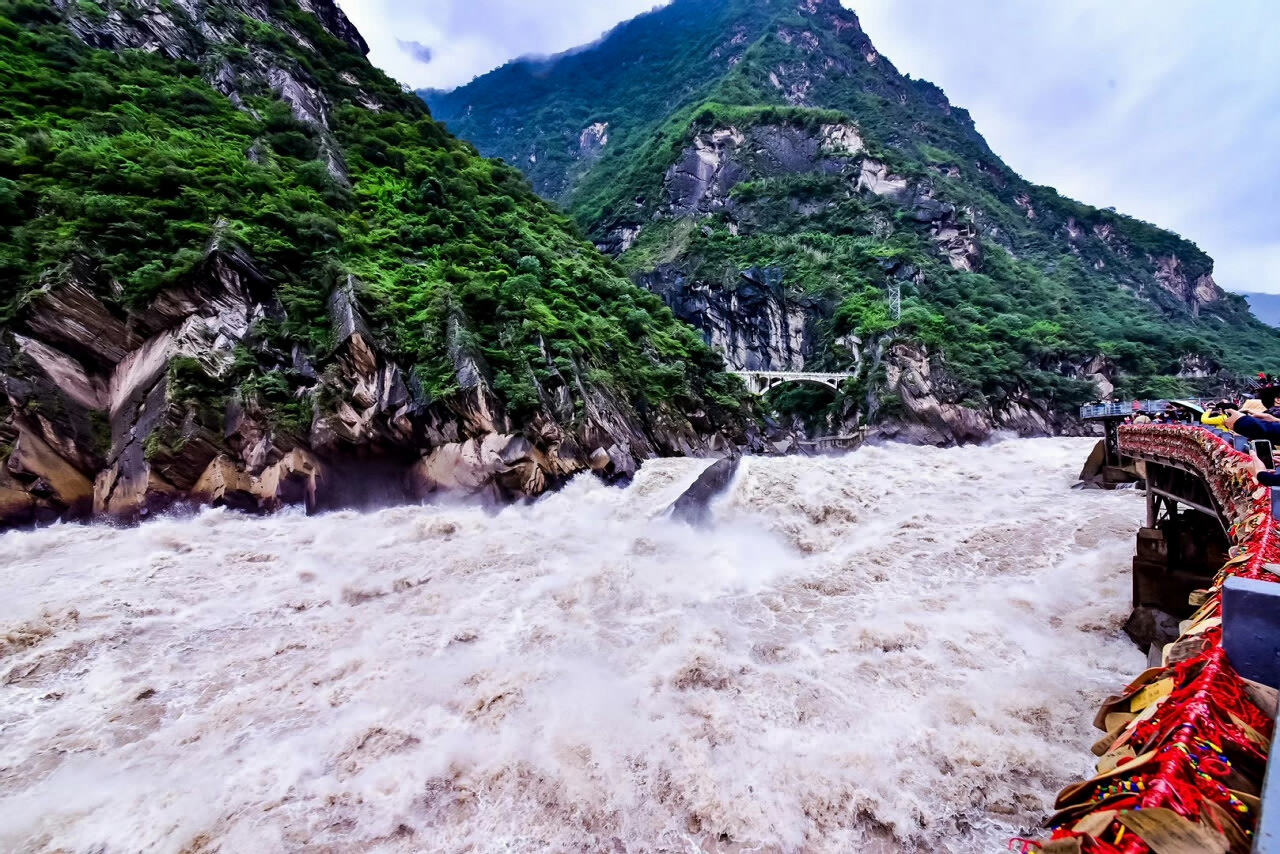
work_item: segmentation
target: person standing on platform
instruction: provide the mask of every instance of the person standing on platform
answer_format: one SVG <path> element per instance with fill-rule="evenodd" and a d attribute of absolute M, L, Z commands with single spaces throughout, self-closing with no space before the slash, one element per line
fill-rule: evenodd
<path fill-rule="evenodd" d="M 1229 414 L 1236 410 L 1222 410 L 1215 407 L 1205 411 L 1201 417 L 1200 422 L 1205 426 L 1230 429 L 1228 426 Z"/>
<path fill-rule="evenodd" d="M 1254 392 L 1265 408 L 1268 414 L 1280 418 L 1280 405 L 1277 405 L 1280 400 L 1280 380 L 1265 373 L 1259 373 Z"/>

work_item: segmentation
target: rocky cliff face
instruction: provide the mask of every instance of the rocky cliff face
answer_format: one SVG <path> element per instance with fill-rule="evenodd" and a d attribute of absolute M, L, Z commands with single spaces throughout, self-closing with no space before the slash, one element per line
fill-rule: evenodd
<path fill-rule="evenodd" d="M 1001 430 L 1027 437 L 1075 433 L 1079 425 L 1069 413 L 1057 412 L 1026 390 L 1012 395 L 996 406 L 975 406 L 957 401 L 955 384 L 947 375 L 944 362 L 924 348 L 904 341 L 890 346 L 883 358 L 886 388 L 894 401 L 894 411 L 878 421 L 871 434 L 873 438 L 941 446 L 985 441 Z"/>
<path fill-rule="evenodd" d="M 732 455 L 747 440 L 733 382 L 719 374 L 716 358 L 654 298 L 619 278 L 501 167 L 476 159 L 362 58 L 368 47 L 337 6 L 325 0 L 143 3 L 26 7 L 0 33 L 4 62 L 27 75 L 2 80 L 20 110 L 0 110 L 0 228 L 12 254 L 0 253 L 4 302 L 0 322 L 0 527 L 92 515 L 129 521 L 186 502 L 265 512 L 290 503 L 316 510 L 374 502 L 424 499 L 446 490 L 506 501 L 539 494 L 581 471 L 625 479 L 644 458 L 662 454 Z M 81 224 L 52 254 L 25 237 L 38 228 L 68 228 L 49 212 L 80 194 L 102 207 L 74 206 L 59 214 Z M 142 80 L 191 104 L 161 101 L 148 129 L 126 125 L 147 93 Z M 203 221 L 195 211 L 232 209 L 217 192 L 227 180 L 255 199 L 233 216 Z M 66 60 L 90 93 L 77 103 L 58 93 Z M 138 218 L 170 196 L 191 200 L 150 221 L 164 235 L 148 235 Z M 111 170 L 93 169 L 91 149 L 119 156 Z M 117 170 L 132 170 L 136 187 L 111 184 Z M 157 140 L 160 133 L 188 148 L 173 155 Z M 153 254 L 139 257 L 120 230 Z"/>
<path fill-rule="evenodd" d="M 741 272 L 735 281 L 713 283 L 690 279 L 677 266 L 665 265 L 651 273 L 639 275 L 638 279 L 643 285 L 661 296 L 677 316 L 701 331 L 710 345 L 724 356 L 730 367 L 739 370 L 803 371 L 820 350 L 820 334 L 815 325 L 824 313 L 810 301 L 790 295 L 784 286 L 782 271 L 777 268 L 750 268 Z"/>
<path fill-rule="evenodd" d="M 636 281 L 662 297 L 678 317 L 693 325 L 733 369 L 791 371 L 830 369 L 855 373 L 851 385 L 864 390 L 832 411 L 818 431 L 847 435 L 869 420 L 874 423 L 871 437 L 938 445 L 983 441 L 1002 429 L 1025 435 L 1046 435 L 1076 428 L 1074 421 L 1020 388 L 996 405 L 974 405 L 950 379 L 941 354 L 886 334 L 832 334 L 839 301 L 828 294 L 806 294 L 788 281 L 787 269 L 780 265 L 734 270 L 710 280 L 696 263 L 673 261 L 636 273 Z M 849 124 L 795 125 L 769 123 L 742 128 L 727 125 L 696 133 L 664 176 L 662 200 L 650 224 L 617 231 L 599 247 L 622 255 L 644 237 L 645 228 L 715 217 L 726 223 L 729 239 L 766 230 L 778 215 L 778 199 L 734 190 L 785 180 L 822 179 L 828 182 L 824 192 L 806 199 L 786 198 L 786 214 L 799 218 L 831 212 L 860 197 L 884 202 L 884 210 L 923 225 L 937 260 L 960 272 L 980 271 L 984 254 L 975 228 L 953 205 L 936 199 L 932 178 L 907 179 L 867 154 L 858 127 Z M 924 285 L 923 271 L 909 264 L 881 263 L 884 274 L 901 282 Z M 1101 368 L 1062 364 L 1054 368 L 1069 376 L 1110 384 Z M 715 237 L 715 228 L 702 225 L 703 237 Z"/>
<path fill-rule="evenodd" d="M 728 203 L 732 189 L 746 181 L 803 173 L 844 174 L 851 168 L 850 159 L 863 149 L 856 127 L 841 124 L 824 126 L 815 130 L 781 125 L 759 125 L 742 130 L 732 126 L 717 128 L 697 135 L 665 175 L 664 188 L 667 204 L 664 210 L 667 215 L 709 214 L 723 209 Z"/>
<path fill-rule="evenodd" d="M 659 454 L 734 454 L 733 437 L 717 434 L 704 415 L 647 423 L 600 391 L 585 390 L 589 416 L 571 427 L 542 415 L 526 426 L 513 422 L 475 364 L 460 367 L 464 390 L 448 401 L 432 401 L 413 376 L 377 347 L 348 287 L 335 290 L 329 305 L 336 350 L 320 370 L 301 349 L 279 350 L 258 336 L 257 327 L 280 312 L 247 254 L 213 247 L 192 285 L 166 292 L 145 312 L 120 316 L 94 296 L 92 283 L 72 279 L 40 295 L 20 322 L 0 338 L 1 381 L 10 410 L 1 429 L 11 449 L 0 476 L 0 509 L 5 525 L 93 515 L 129 520 L 188 501 L 262 512 L 299 502 L 316 511 L 372 501 L 424 499 L 439 491 L 459 491 L 501 501 L 537 494 L 575 474 L 591 470 L 609 478 L 630 476 L 640 460 Z M 297 423 L 283 423 L 279 409 L 225 390 L 219 382 L 246 349 L 257 358 L 293 367 L 305 380 L 289 392 L 306 402 L 309 413 Z"/>

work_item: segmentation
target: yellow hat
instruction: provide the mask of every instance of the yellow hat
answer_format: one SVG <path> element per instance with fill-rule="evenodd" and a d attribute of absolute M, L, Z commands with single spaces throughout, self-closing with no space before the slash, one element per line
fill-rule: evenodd
<path fill-rule="evenodd" d="M 1266 413 L 1267 409 L 1261 400 L 1255 398 L 1247 401 L 1241 407 L 1240 411 L 1249 414 L 1261 414 Z"/>

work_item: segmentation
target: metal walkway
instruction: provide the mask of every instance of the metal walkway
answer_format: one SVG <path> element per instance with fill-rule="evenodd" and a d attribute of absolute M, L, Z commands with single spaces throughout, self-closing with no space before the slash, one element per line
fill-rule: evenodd
<path fill-rule="evenodd" d="M 1178 404 L 1194 404 L 1203 408 L 1213 403 L 1213 401 L 1201 399 L 1189 399 L 1174 401 L 1162 400 L 1140 400 L 1087 405 L 1080 408 L 1080 417 L 1085 420 L 1097 420 L 1111 418 L 1121 418 L 1142 413 L 1150 415 L 1167 412 Z"/>

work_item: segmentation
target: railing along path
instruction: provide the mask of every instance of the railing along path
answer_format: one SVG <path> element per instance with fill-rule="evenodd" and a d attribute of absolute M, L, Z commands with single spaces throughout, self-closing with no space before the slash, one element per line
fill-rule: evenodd
<path fill-rule="evenodd" d="M 1259 828 L 1261 784 L 1273 726 L 1275 692 L 1243 679 L 1230 665 L 1223 648 L 1222 593 L 1228 578 L 1280 581 L 1271 569 L 1280 562 L 1280 546 L 1270 490 L 1259 487 L 1249 466 L 1250 458 L 1227 434 L 1195 426 L 1143 425 L 1120 428 L 1120 451 L 1127 456 L 1171 461 L 1199 472 L 1230 527 L 1231 557 L 1209 588 L 1192 596 L 1199 609 L 1184 625 L 1180 639 L 1165 648 L 1161 666 L 1149 669 L 1103 705 L 1094 723 L 1107 733 L 1093 749 L 1100 757 L 1097 776 L 1062 790 L 1049 823 L 1054 830 L 1051 841 L 1040 843 L 1022 842 L 1024 851 L 1126 854 L 1209 852 L 1239 854 L 1250 851 Z"/>

